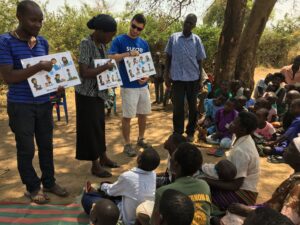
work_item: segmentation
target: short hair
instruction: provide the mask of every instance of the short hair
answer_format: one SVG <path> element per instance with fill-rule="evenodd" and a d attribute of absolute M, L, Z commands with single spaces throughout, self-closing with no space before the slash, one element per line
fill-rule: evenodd
<path fill-rule="evenodd" d="M 156 169 L 159 166 L 160 162 L 160 157 L 156 150 L 152 147 L 146 147 L 142 153 L 141 152 L 140 159 L 140 168 L 146 171 L 152 171 Z"/>
<path fill-rule="evenodd" d="M 241 127 L 243 127 L 246 131 L 247 134 L 251 134 L 252 132 L 256 130 L 257 126 L 257 118 L 255 114 L 250 112 L 240 112 L 238 115 L 240 122 Z"/>
<path fill-rule="evenodd" d="M 276 73 L 274 73 L 272 79 L 277 78 L 278 78 L 282 81 L 280 82 L 283 82 L 285 81 L 285 77 L 282 73 L 278 72 Z"/>
<path fill-rule="evenodd" d="M 100 14 L 96 16 L 95 16 L 92 18 L 87 22 L 87 26 L 89 29 L 96 30 L 101 30 L 104 32 L 115 32 L 117 29 L 117 23 L 115 19 L 111 16 L 106 14 Z"/>
<path fill-rule="evenodd" d="M 169 225 L 189 225 L 192 223 L 194 215 L 195 209 L 192 201 L 189 197 L 182 193 L 178 191 L 172 189 L 168 189 L 163 192 L 163 193 L 159 203 L 159 212 L 162 217 L 167 223 Z"/>
<path fill-rule="evenodd" d="M 287 217 L 279 212 L 278 212 L 273 209 L 266 207 L 260 207 L 262 208 L 258 208 L 251 212 L 247 217 L 244 222 L 244 225 L 293 225 L 294 223 Z"/>
<path fill-rule="evenodd" d="M 174 154 L 174 160 L 179 163 L 181 167 L 181 171 L 184 176 L 188 176 L 192 175 L 199 170 L 199 169 L 202 165 L 203 160 L 202 155 L 198 148 L 194 145 L 189 143 L 183 143 L 178 146 L 178 147 Z"/>
<path fill-rule="evenodd" d="M 171 139 L 174 144 L 176 147 L 180 145 L 181 143 L 185 143 L 187 142 L 187 138 L 182 135 L 177 133 L 173 133 L 171 136 Z"/>
<path fill-rule="evenodd" d="M 191 18 L 195 21 L 195 25 L 197 22 L 197 16 L 195 14 L 191 13 L 187 15 L 185 19 L 190 18 Z"/>
<path fill-rule="evenodd" d="M 271 105 L 268 100 L 264 97 L 261 97 L 257 99 L 256 100 L 254 107 L 256 108 L 259 104 L 259 108 L 267 108 L 269 110 L 271 109 Z"/>
<path fill-rule="evenodd" d="M 265 117 L 266 118 L 267 118 L 269 114 L 269 110 L 265 108 L 261 108 L 257 110 L 256 113 L 257 115 L 259 112 L 262 113 Z"/>
<path fill-rule="evenodd" d="M 298 107 L 300 107 L 300 99 L 298 98 L 296 99 L 294 99 L 291 104 L 292 105 Z"/>
<path fill-rule="evenodd" d="M 95 224 L 101 223 L 104 224 L 102 221 L 105 221 L 105 224 L 110 225 L 114 225 L 117 224 L 119 217 L 120 213 L 118 208 L 116 204 L 110 200 L 104 198 L 99 200 L 95 203 L 93 210 L 91 210 L 90 217 L 90 218 L 94 225 Z"/>
<path fill-rule="evenodd" d="M 231 162 L 228 160 L 221 160 L 215 165 L 215 169 L 217 172 L 218 176 L 220 180 L 229 181 L 233 180 L 236 177 L 237 173 L 237 169 L 235 165 Z"/>
<path fill-rule="evenodd" d="M 24 1 L 20 1 L 17 5 L 16 14 L 19 15 L 24 15 L 28 10 L 29 9 L 33 7 L 36 7 L 40 9 L 40 7 L 35 1 L 29 0 L 22 0 Z"/>
<path fill-rule="evenodd" d="M 135 20 L 136 21 L 139 23 L 141 23 L 145 25 L 146 25 L 146 19 L 144 15 L 140 13 L 135 15 L 134 15 L 131 21 Z"/>

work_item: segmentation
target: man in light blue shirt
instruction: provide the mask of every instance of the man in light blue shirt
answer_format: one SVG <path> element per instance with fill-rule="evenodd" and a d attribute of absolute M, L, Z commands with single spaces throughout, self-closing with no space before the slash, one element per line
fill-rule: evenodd
<path fill-rule="evenodd" d="M 200 88 L 202 65 L 202 60 L 206 58 L 205 51 L 200 38 L 198 35 L 192 33 L 192 29 L 195 28 L 197 21 L 197 17 L 193 14 L 188 14 L 184 21 L 183 30 L 184 31 L 175 33 L 170 37 L 165 50 L 167 54 L 165 79 L 166 85 L 169 88 L 172 82 L 173 96 L 173 125 L 174 133 L 182 134 L 184 131 L 184 106 L 185 96 L 187 100 L 189 108 L 189 120 L 185 131 L 189 141 L 193 141 L 197 118 L 197 98 Z"/>

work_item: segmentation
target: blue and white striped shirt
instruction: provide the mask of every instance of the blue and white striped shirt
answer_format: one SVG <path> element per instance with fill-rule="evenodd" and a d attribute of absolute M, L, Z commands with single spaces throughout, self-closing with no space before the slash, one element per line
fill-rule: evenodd
<path fill-rule="evenodd" d="M 206 58 L 206 54 L 200 38 L 198 35 L 192 33 L 189 37 L 185 37 L 182 32 L 179 32 L 172 34 L 168 41 L 165 51 L 168 55 L 172 57 L 170 70 L 171 76 L 172 81 L 192 81 L 199 80 L 200 70 L 199 66 L 198 61 Z"/>
<path fill-rule="evenodd" d="M 47 40 L 40 36 L 37 36 L 37 43 L 31 50 L 26 41 L 22 41 L 14 37 L 8 33 L 4 34 L 0 35 L 0 65 L 13 65 L 13 70 L 18 70 L 22 69 L 21 59 L 24 59 L 34 57 L 43 56 L 48 54 L 49 46 Z M 10 102 L 37 104 L 44 103 L 50 101 L 49 94 L 43 95 L 38 97 L 34 97 L 32 93 L 29 85 L 27 80 L 18 83 L 10 84 L 9 89 L 7 96 L 7 100 Z"/>

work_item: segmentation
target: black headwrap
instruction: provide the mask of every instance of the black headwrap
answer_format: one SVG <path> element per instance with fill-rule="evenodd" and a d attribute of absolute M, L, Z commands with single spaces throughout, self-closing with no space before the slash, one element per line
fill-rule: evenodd
<path fill-rule="evenodd" d="M 90 29 L 97 30 L 101 30 L 105 32 L 115 32 L 117 29 L 117 24 L 115 20 L 112 16 L 104 14 L 99 14 L 88 21 L 87 26 Z"/>

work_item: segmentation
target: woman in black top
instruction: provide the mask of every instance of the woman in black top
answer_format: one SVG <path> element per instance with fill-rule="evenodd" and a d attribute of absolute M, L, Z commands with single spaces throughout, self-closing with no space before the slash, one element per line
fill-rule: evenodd
<path fill-rule="evenodd" d="M 104 101 L 108 98 L 107 91 L 98 91 L 96 76 L 105 70 L 113 68 L 113 64 L 109 62 L 102 66 L 95 67 L 94 63 L 94 59 L 102 59 L 107 58 L 105 52 L 105 45 L 109 43 L 116 34 L 117 27 L 117 23 L 110 15 L 101 14 L 92 18 L 87 24 L 88 28 L 95 31 L 89 36 L 81 41 L 80 48 L 79 65 L 80 77 L 82 83 L 75 88 L 76 92 L 75 93 L 77 116 L 77 120 L 76 124 L 77 130 L 76 159 L 83 160 L 92 161 L 91 173 L 96 176 L 101 177 L 109 177 L 112 175 L 101 166 L 118 167 L 116 163 L 112 162 L 106 155 L 105 130 L 105 122 Z"/>

